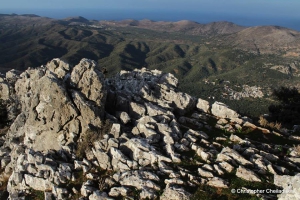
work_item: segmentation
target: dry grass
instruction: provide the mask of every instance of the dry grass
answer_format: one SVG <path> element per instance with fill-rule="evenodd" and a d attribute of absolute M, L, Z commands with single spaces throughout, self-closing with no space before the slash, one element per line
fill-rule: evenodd
<path fill-rule="evenodd" d="M 261 126 L 263 127 L 267 127 L 268 123 L 268 121 L 262 116 L 260 116 L 259 121 L 258 121 Z"/>
<path fill-rule="evenodd" d="M 298 145 L 294 147 L 294 149 L 298 156 L 300 156 L 300 145 Z"/>
<path fill-rule="evenodd" d="M 273 130 L 277 130 L 280 131 L 282 125 L 280 125 L 282 124 L 276 121 L 277 122 L 267 122 L 269 121 L 262 116 L 260 116 L 259 121 L 258 121 L 261 126 L 265 128 L 269 128 Z"/>

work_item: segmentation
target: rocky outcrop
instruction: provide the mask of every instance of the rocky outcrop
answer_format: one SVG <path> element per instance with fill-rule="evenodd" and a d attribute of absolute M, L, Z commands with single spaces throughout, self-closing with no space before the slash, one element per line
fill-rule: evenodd
<path fill-rule="evenodd" d="M 107 84 L 109 89 L 110 94 L 108 95 L 115 98 L 110 100 L 110 103 L 116 103 L 109 106 L 118 107 L 118 95 L 122 96 L 124 101 L 125 105 L 119 107 L 120 111 L 128 112 L 129 106 L 133 110 L 132 106 L 132 102 L 137 103 L 143 101 L 148 102 L 147 106 L 151 108 L 147 112 L 151 112 L 156 105 L 160 106 L 160 112 L 173 111 L 179 115 L 183 115 L 194 109 L 196 103 L 196 99 L 188 94 L 177 91 L 177 87 L 178 81 L 172 74 L 164 74 L 160 71 L 156 70 L 151 71 L 144 68 L 140 70 L 128 71 L 121 71 L 118 75 L 113 78 L 107 80 Z M 143 113 L 137 113 L 140 115 Z"/>
<path fill-rule="evenodd" d="M 283 156 L 278 145 L 263 143 L 259 140 L 249 139 L 246 131 L 255 131 L 264 134 L 266 130 L 249 122 L 249 118 L 240 116 L 224 104 L 217 102 L 211 106 L 208 102 L 178 91 L 178 81 L 173 75 L 156 70 L 138 69 L 130 72 L 122 71 L 114 77 L 105 79 L 95 62 L 84 58 L 74 68 L 60 59 L 54 59 L 45 66 L 27 70 L 21 74 L 12 72 L 1 80 L 9 88 L 2 90 L 9 100 L 13 99 L 13 106 L 20 109 L 6 135 L 0 138 L 0 158 L 1 168 L 0 181 L 4 184 L 6 180 L 10 199 L 23 199 L 34 190 L 43 191 L 46 199 L 117 199 L 125 197 L 131 199 L 182 199 L 199 198 L 195 192 L 200 185 L 217 188 L 221 192 L 230 188 L 232 183 L 228 177 L 234 176 L 249 182 L 266 182 L 272 185 L 270 173 L 282 177 L 288 176 L 297 187 L 296 179 L 293 179 L 292 172 L 299 172 L 299 157 L 295 153 Z M 281 187 L 287 187 L 282 183 L 275 178 L 275 184 Z M 292 148 L 287 145 L 285 149 Z"/>

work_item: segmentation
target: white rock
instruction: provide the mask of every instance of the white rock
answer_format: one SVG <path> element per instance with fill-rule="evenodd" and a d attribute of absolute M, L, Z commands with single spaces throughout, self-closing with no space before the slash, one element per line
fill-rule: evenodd
<path fill-rule="evenodd" d="M 252 171 L 249 169 L 245 168 L 241 166 L 239 166 L 238 170 L 237 168 L 236 176 L 240 178 L 244 179 L 248 181 L 255 182 L 261 182 L 260 178 Z"/>
<path fill-rule="evenodd" d="M 289 199 L 293 200 L 300 199 L 300 174 L 298 173 L 297 175 L 293 176 L 283 175 L 285 176 L 275 175 L 274 178 L 274 184 L 280 187 L 282 187 L 284 192 L 282 194 L 278 194 L 278 199 L 281 200 Z"/>
<path fill-rule="evenodd" d="M 198 168 L 198 174 L 203 177 L 210 178 L 214 177 L 214 175 L 212 173 L 200 168 Z"/>
<path fill-rule="evenodd" d="M 160 198 L 162 200 L 189 200 L 191 195 L 190 193 L 186 192 L 183 188 L 174 186 L 167 185 L 163 193 Z"/>
<path fill-rule="evenodd" d="M 234 167 L 225 161 L 218 163 L 218 165 L 223 169 L 229 173 L 231 173 L 234 169 Z"/>
<path fill-rule="evenodd" d="M 218 117 L 223 118 L 238 118 L 239 116 L 239 114 L 233 110 L 228 108 L 228 106 L 224 104 L 219 102 L 215 102 L 212 106 L 211 111 L 212 114 Z"/>
<path fill-rule="evenodd" d="M 52 190 L 52 183 L 48 180 L 46 180 L 42 178 L 35 177 L 31 175 L 25 174 L 24 177 L 26 185 L 27 185 L 35 190 L 43 191 Z"/>
<path fill-rule="evenodd" d="M 126 197 L 130 191 L 128 188 L 124 187 L 114 187 L 110 189 L 109 196 L 117 197 L 120 196 L 124 196 Z"/>
<path fill-rule="evenodd" d="M 226 181 L 218 177 L 214 177 L 208 181 L 207 184 L 213 187 L 220 188 L 228 188 L 229 183 Z"/>
<path fill-rule="evenodd" d="M 208 113 L 210 108 L 209 102 L 205 100 L 199 98 L 197 102 L 197 105 L 196 106 L 198 110 Z"/>

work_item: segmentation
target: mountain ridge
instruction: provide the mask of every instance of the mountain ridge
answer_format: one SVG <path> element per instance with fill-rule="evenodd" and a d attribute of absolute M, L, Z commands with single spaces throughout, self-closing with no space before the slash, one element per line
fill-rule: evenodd
<path fill-rule="evenodd" d="M 181 89 L 195 96 L 204 96 L 208 99 L 215 98 L 220 101 L 226 101 L 227 104 L 252 116 L 256 116 L 268 112 L 268 107 L 272 102 L 269 97 L 274 88 L 283 86 L 300 88 L 299 32 L 279 27 L 242 27 L 241 31 L 235 32 L 236 25 L 226 22 L 213 23 L 205 25 L 183 20 L 178 22 L 156 22 L 149 20 L 136 21 L 132 20 L 122 21 L 122 26 L 110 21 L 105 21 L 106 25 L 96 21 L 89 21 L 89 23 L 75 22 L 71 20 L 87 21 L 78 17 L 61 20 L 50 19 L 41 17 L 12 16 L 0 17 L 0 72 L 6 72 L 13 68 L 22 71 L 30 67 L 36 67 L 54 58 L 60 58 L 75 66 L 81 57 L 84 57 L 95 60 L 106 70 L 108 76 L 112 75 L 121 70 L 131 70 L 144 67 L 152 70 L 156 69 L 175 74 L 181 81 Z M 263 98 L 251 98 L 258 95 L 243 95 L 248 92 L 243 90 L 241 95 L 241 88 L 249 88 L 261 88 Z M 231 101 L 230 98 L 241 99 L 234 94 L 250 98 Z M 152 29 L 159 29 L 162 31 L 147 29 L 147 24 L 152 24 Z M 165 27 L 172 25 L 173 29 Z"/>

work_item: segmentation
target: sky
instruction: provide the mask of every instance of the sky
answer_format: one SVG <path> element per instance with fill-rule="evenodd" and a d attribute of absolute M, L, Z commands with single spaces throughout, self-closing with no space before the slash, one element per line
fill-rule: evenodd
<path fill-rule="evenodd" d="M 255 25 L 279 25 L 293 28 L 300 30 L 300 0 L 53 0 L 49 1 L 35 0 L 1 0 L 0 13 L 8 14 L 13 13 L 22 14 L 27 13 L 56 18 L 63 18 L 71 16 L 82 16 L 91 19 L 102 20 L 100 19 L 113 20 L 117 20 L 131 18 L 142 19 L 146 18 L 154 20 L 167 20 L 174 21 L 186 19 L 196 21 L 203 23 L 213 21 L 231 21 L 239 24 L 248 26 Z"/>

